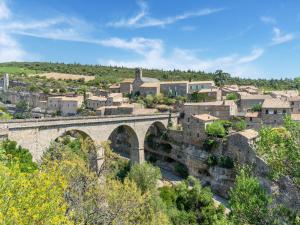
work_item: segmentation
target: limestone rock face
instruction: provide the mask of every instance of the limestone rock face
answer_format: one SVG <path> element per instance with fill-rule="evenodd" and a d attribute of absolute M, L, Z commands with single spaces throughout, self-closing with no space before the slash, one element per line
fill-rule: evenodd
<path fill-rule="evenodd" d="M 216 166 L 209 168 L 210 180 L 211 190 L 215 193 L 222 197 L 227 199 L 229 197 L 228 195 L 231 187 L 233 187 L 234 183 L 235 175 L 234 171 L 231 169 L 229 169 L 223 168 Z"/>

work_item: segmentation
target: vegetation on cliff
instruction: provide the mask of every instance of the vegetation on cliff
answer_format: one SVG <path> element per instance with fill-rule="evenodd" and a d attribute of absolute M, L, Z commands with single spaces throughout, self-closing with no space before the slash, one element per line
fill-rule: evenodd
<path fill-rule="evenodd" d="M 223 205 L 217 206 L 213 199 L 213 195 L 208 187 L 202 187 L 199 181 L 192 177 L 190 177 L 175 186 L 167 185 L 157 188 L 157 183 L 161 176 L 159 169 L 148 163 L 131 165 L 128 161 L 122 159 L 110 149 L 109 143 L 103 143 L 106 159 L 102 167 L 95 171 L 93 156 L 95 149 L 91 140 L 80 135 L 70 134 L 56 140 L 45 153 L 41 164 L 34 163 L 29 152 L 10 140 L 2 142 L 0 150 L 0 224 L 7 224 L 148 224 L 173 224 L 177 225 L 188 224 L 226 225 L 237 224 L 297 224 L 300 220 L 296 215 L 290 213 L 280 206 L 274 205 L 271 197 L 263 189 L 256 178 L 252 176 L 249 169 L 240 167 L 235 186 L 231 191 L 229 205 L 231 210 L 230 214 L 225 214 Z M 291 125 L 290 132 L 299 132 Z"/>
<path fill-rule="evenodd" d="M 300 127 L 300 123 L 292 121 L 290 117 L 286 117 L 284 127 L 273 128 L 269 127 L 264 127 L 260 130 L 259 135 L 259 139 L 257 143 L 257 151 L 260 156 L 266 161 L 271 168 L 271 172 L 270 177 L 276 180 L 282 176 L 289 176 L 296 183 L 300 186 Z"/>

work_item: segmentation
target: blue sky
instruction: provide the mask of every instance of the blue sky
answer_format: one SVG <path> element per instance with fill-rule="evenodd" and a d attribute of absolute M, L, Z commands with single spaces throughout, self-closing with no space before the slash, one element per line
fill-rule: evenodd
<path fill-rule="evenodd" d="M 210 72 L 221 69 L 236 76 L 258 78 L 292 78 L 300 75 L 300 1 L 296 0 L 188 0 L 84 0 L 0 0 L 0 62 L 13 61 L 46 61 L 71 63 L 76 62 L 87 64 L 120 65 L 131 67 L 139 66 L 148 68 L 192 70 L 198 70 Z"/>

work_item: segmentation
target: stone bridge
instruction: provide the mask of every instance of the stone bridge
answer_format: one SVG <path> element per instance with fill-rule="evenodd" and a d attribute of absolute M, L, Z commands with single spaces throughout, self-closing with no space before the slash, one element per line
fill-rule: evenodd
<path fill-rule="evenodd" d="M 101 144 L 105 141 L 114 139 L 112 135 L 117 129 L 121 128 L 126 131 L 130 145 L 130 152 L 129 156 L 132 161 L 140 163 L 144 161 L 144 143 L 147 132 L 151 127 L 156 126 L 165 129 L 167 126 L 169 114 L 154 114 L 152 115 L 137 115 L 115 116 L 105 116 L 100 117 L 96 116 L 90 117 L 75 117 L 53 118 L 22 120 L 12 120 L 4 122 L 0 122 L 0 132 L 2 136 L 15 141 L 23 147 L 29 149 L 35 161 L 39 161 L 52 142 L 56 140 L 59 137 L 71 131 L 77 131 L 83 133 L 92 139 L 97 149 L 97 154 L 99 158 L 103 158 L 104 153 Z M 171 117 L 173 121 L 176 119 L 177 115 L 173 114 Z"/>

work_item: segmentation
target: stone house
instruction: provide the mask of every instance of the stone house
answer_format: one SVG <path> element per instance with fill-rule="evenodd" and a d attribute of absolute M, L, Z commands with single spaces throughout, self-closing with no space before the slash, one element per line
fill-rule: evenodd
<path fill-rule="evenodd" d="M 267 99 L 263 102 L 262 106 L 262 110 L 261 115 L 263 123 L 269 125 L 278 126 L 276 125 L 281 125 L 283 124 L 284 116 L 287 115 L 291 115 L 291 112 L 292 108 L 289 102 L 287 101 L 282 100 L 278 98 L 270 98 L 272 99 Z"/>
<path fill-rule="evenodd" d="M 143 85 L 141 84 L 148 83 L 159 83 L 159 80 L 154 78 L 144 77 L 143 77 L 142 73 L 142 69 L 138 68 L 137 68 L 135 72 L 135 78 L 132 84 L 132 90 L 133 94 L 141 93 L 140 92 L 140 87 Z"/>
<path fill-rule="evenodd" d="M 92 91 L 92 95 L 99 96 L 107 97 L 110 93 L 109 91 L 102 89 L 97 89 Z"/>
<path fill-rule="evenodd" d="M 239 87 L 237 86 L 239 85 L 226 85 L 221 88 L 222 94 L 222 96 L 225 96 L 230 93 L 236 93 L 240 91 Z"/>
<path fill-rule="evenodd" d="M 5 92 L 4 91 L 1 95 L 2 99 L 3 102 L 12 104 L 16 105 L 19 101 L 23 100 L 27 102 L 29 106 L 29 107 L 34 108 L 39 106 L 40 96 L 42 94 L 35 92 L 29 92 L 21 91 L 21 92 L 9 90 Z"/>
<path fill-rule="evenodd" d="M 106 104 L 107 98 L 102 96 L 92 96 L 87 99 L 86 100 L 86 107 L 90 109 L 96 110 L 98 108 L 102 106 L 105 106 Z"/>
<path fill-rule="evenodd" d="M 130 104 L 122 104 L 124 105 L 116 106 L 106 106 L 100 107 L 95 110 L 96 111 L 96 115 L 118 115 L 133 114 L 134 108 L 134 106 Z"/>
<path fill-rule="evenodd" d="M 62 116 L 73 116 L 77 114 L 77 111 L 81 106 L 83 102 L 83 97 L 81 96 L 73 97 L 59 96 L 57 97 L 49 97 L 48 99 L 47 106 L 47 110 L 53 111 L 56 112 L 60 112 Z"/>
<path fill-rule="evenodd" d="M 160 84 L 158 83 L 143 83 L 140 87 L 139 89 L 140 93 L 141 96 L 154 95 L 156 95 L 160 93 Z"/>
<path fill-rule="evenodd" d="M 262 121 L 261 117 L 259 112 L 247 112 L 245 115 L 245 120 L 247 124 L 247 127 L 253 129 L 257 130 L 261 127 Z"/>
<path fill-rule="evenodd" d="M 219 119 L 219 118 L 212 116 L 208 114 L 200 114 L 196 115 L 192 115 L 189 120 L 184 120 L 184 123 L 182 124 L 183 128 L 183 132 L 184 140 L 185 143 L 192 144 L 198 146 L 202 146 L 203 142 L 207 137 L 206 133 L 206 129 L 207 125 Z"/>
<path fill-rule="evenodd" d="M 186 96 L 188 91 L 188 82 L 186 81 L 171 81 L 167 82 L 160 82 L 160 92 L 165 96 L 171 97 L 182 96 Z"/>
<path fill-rule="evenodd" d="M 185 103 L 183 106 L 183 110 L 184 120 L 190 121 L 188 120 L 194 115 L 202 114 L 206 114 L 223 119 L 227 120 L 237 115 L 237 106 L 234 101 L 229 100 L 225 100 L 223 101 L 208 102 L 190 103 Z"/>
<path fill-rule="evenodd" d="M 211 88 L 209 89 L 203 89 L 198 91 L 197 93 L 201 94 L 202 98 L 203 96 L 203 100 L 204 102 L 215 101 L 220 101 L 222 98 L 221 94 L 221 90 L 217 88 Z"/>
<path fill-rule="evenodd" d="M 292 109 L 292 113 L 296 114 L 300 114 L 300 96 L 296 96 L 294 97 L 289 97 L 288 100 L 290 102 Z"/>
<path fill-rule="evenodd" d="M 112 84 L 109 88 L 109 92 L 112 93 L 120 93 L 120 84 Z"/>
<path fill-rule="evenodd" d="M 267 99 L 271 99 L 271 96 L 267 95 L 253 95 L 247 94 L 249 95 L 240 95 L 240 98 L 238 102 L 238 107 L 240 112 L 245 112 L 245 113 L 249 110 L 255 105 L 262 105 L 265 100 Z"/>
<path fill-rule="evenodd" d="M 107 98 L 106 102 L 106 106 L 119 106 L 123 104 L 123 103 L 127 103 L 129 100 L 128 98 L 123 98 L 123 97 L 122 93 L 111 93 Z"/>
<path fill-rule="evenodd" d="M 195 81 L 193 82 L 189 82 L 188 85 L 188 93 L 191 94 L 191 93 L 199 91 L 203 89 L 210 89 L 214 87 L 215 85 L 214 81 Z"/>
<path fill-rule="evenodd" d="M 127 79 L 123 80 L 120 84 L 120 92 L 124 94 L 131 94 L 133 89 L 132 84 L 134 80 L 132 79 Z"/>
<path fill-rule="evenodd" d="M 239 90 L 243 92 L 247 92 L 246 93 L 255 95 L 257 94 L 261 94 L 261 91 L 256 87 L 252 85 L 244 85 L 246 86 L 241 85 L 240 87 L 239 85 Z"/>
<path fill-rule="evenodd" d="M 299 94 L 298 90 L 285 90 L 283 91 L 273 91 L 269 94 L 274 98 L 280 98 L 284 100 L 288 100 L 290 98 L 299 96 Z"/>

